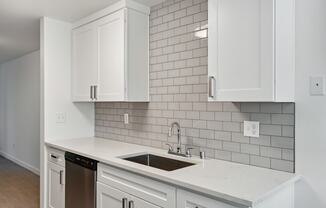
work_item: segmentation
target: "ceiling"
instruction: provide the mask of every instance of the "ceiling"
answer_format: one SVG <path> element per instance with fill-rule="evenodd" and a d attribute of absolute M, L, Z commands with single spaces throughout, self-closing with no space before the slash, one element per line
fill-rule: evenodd
<path fill-rule="evenodd" d="M 25 54 L 39 49 L 39 20 L 41 16 L 46 16 L 65 21 L 73 22 L 79 19 L 116 2 L 118 0 L 0 0 L 0 63 L 16 58 Z M 148 6 L 152 6 L 165 0 L 135 0 Z"/>

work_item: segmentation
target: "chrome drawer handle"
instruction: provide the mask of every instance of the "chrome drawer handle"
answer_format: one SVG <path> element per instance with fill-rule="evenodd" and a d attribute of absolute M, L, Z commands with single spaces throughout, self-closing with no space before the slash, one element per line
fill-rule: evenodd
<path fill-rule="evenodd" d="M 51 153 L 51 158 L 55 159 L 59 158 L 58 157 L 52 154 Z"/>
<path fill-rule="evenodd" d="M 132 201 L 129 201 L 129 208 L 134 208 L 134 201 L 130 200 Z"/>
<path fill-rule="evenodd" d="M 127 198 L 123 198 L 122 201 L 122 208 L 127 208 L 128 200 Z"/>

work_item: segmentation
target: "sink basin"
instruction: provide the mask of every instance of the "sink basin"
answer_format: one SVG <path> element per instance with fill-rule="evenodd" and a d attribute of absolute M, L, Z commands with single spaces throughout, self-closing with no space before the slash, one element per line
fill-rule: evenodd
<path fill-rule="evenodd" d="M 194 163 L 187 162 L 179 160 L 171 159 L 172 158 L 162 157 L 157 155 L 149 154 L 143 154 L 141 155 L 123 158 L 122 159 L 133 162 L 152 167 L 157 168 L 162 170 L 171 171 L 183 168 L 190 166 L 195 165 Z"/>

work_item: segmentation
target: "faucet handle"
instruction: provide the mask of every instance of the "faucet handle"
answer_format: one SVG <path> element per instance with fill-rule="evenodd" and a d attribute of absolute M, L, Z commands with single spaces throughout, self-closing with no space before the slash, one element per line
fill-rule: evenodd
<path fill-rule="evenodd" d="M 168 152 L 169 150 L 169 152 L 173 152 L 174 150 L 172 145 L 168 143 L 164 144 L 167 145 L 169 148 Z"/>
<path fill-rule="evenodd" d="M 202 159 L 206 159 L 206 155 L 204 151 L 200 151 L 200 158 Z"/>
<path fill-rule="evenodd" d="M 187 148 L 186 151 L 186 157 L 191 157 L 192 156 L 191 151 L 191 150 L 195 148 Z"/>

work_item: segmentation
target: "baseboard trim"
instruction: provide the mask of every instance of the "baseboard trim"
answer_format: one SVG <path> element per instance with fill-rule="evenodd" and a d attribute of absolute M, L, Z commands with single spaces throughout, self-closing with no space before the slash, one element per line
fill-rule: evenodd
<path fill-rule="evenodd" d="M 7 159 L 28 170 L 32 172 L 37 175 L 40 175 L 40 171 L 39 169 L 32 166 L 18 159 L 13 156 L 1 151 L 0 150 L 0 155 Z"/>

